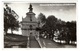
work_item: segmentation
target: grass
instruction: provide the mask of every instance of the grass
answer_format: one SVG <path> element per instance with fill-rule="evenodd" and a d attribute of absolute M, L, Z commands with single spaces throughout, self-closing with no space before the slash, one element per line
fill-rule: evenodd
<path fill-rule="evenodd" d="M 18 45 L 16 46 L 19 46 L 27 45 L 27 37 L 25 36 L 13 34 L 7 34 L 5 35 L 4 36 L 4 47 L 14 46 Z"/>

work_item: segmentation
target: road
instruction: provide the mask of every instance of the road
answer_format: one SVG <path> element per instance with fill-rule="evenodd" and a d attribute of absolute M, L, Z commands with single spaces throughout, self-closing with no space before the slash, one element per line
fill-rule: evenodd
<path fill-rule="evenodd" d="M 37 41 L 34 36 L 30 36 L 30 43 L 29 44 L 30 48 L 40 48 L 40 47 Z"/>
<path fill-rule="evenodd" d="M 70 45 L 62 45 L 58 44 L 55 42 L 48 39 L 40 38 L 41 43 L 43 48 L 76 48 L 76 46 Z"/>

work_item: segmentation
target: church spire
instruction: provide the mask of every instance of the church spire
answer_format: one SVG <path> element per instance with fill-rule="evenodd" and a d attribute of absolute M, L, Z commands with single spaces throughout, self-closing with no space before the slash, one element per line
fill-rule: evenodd
<path fill-rule="evenodd" d="M 33 9 L 31 3 L 29 7 L 29 12 L 32 12 Z"/>

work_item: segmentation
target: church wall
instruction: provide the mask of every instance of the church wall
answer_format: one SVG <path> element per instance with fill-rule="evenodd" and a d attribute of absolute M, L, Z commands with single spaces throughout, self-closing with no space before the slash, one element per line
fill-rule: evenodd
<path fill-rule="evenodd" d="M 27 30 L 22 30 L 22 35 L 25 36 L 29 36 L 29 31 Z"/>
<path fill-rule="evenodd" d="M 35 18 L 35 13 L 32 12 L 32 9 L 30 4 L 30 7 L 29 12 L 26 13 L 26 17 L 24 18 L 22 18 L 22 24 L 21 22 L 22 26 L 22 35 L 25 36 L 31 36 L 29 35 L 34 36 L 38 34 L 38 32 L 36 30 L 37 26 L 38 28 L 38 23 L 36 17 Z"/>
<path fill-rule="evenodd" d="M 22 30 L 23 37 L 24 36 L 31 36 L 29 35 L 34 36 L 38 35 L 38 31 L 32 30 Z M 32 34 L 31 35 L 31 33 L 32 33 Z"/>

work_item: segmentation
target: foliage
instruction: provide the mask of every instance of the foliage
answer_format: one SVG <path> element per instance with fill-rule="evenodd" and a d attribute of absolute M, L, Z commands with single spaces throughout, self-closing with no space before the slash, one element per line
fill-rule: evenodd
<path fill-rule="evenodd" d="M 38 15 L 38 19 L 40 23 L 44 23 L 46 20 L 46 18 L 44 14 L 42 13 L 41 13 Z"/>
<path fill-rule="evenodd" d="M 18 30 L 19 26 L 19 21 L 15 18 L 19 16 L 15 13 L 13 14 L 12 12 L 14 12 L 10 9 L 12 8 L 9 8 L 7 5 L 5 9 L 4 7 L 4 30 L 7 34 L 8 29 L 11 29 L 12 34 L 13 32 L 13 30 Z M 15 14 L 17 15 L 15 17 L 14 14 Z M 8 8 L 7 9 L 7 7 L 8 7 Z"/>
<path fill-rule="evenodd" d="M 69 30 L 69 32 L 71 39 L 70 37 L 71 41 L 76 41 L 76 21 L 71 21 L 73 22 L 67 22 L 66 24 Z"/>
<path fill-rule="evenodd" d="M 71 41 L 76 41 L 76 21 L 68 22 L 66 22 L 56 18 L 54 15 L 52 15 L 48 16 L 48 18 L 46 19 L 46 23 L 42 26 L 42 28 L 40 32 L 42 34 L 46 34 L 43 36 L 47 36 L 47 38 L 51 39 L 52 41 L 55 36 L 54 35 L 55 31 L 57 31 L 58 29 L 59 33 L 57 37 L 58 37 L 58 40 L 65 40 L 68 44 L 70 40 Z"/>

